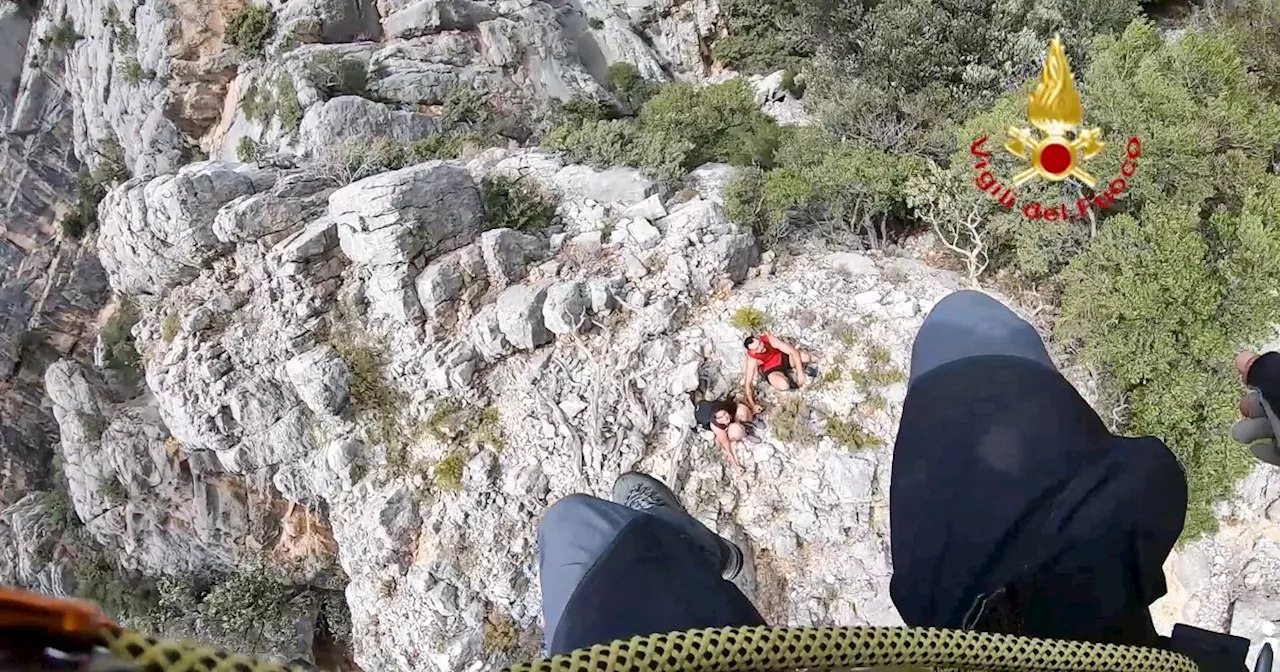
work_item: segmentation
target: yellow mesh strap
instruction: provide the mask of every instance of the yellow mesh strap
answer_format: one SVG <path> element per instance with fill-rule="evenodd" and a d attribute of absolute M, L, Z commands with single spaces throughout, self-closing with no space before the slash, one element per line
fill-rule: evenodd
<path fill-rule="evenodd" d="M 846 628 L 796 628 L 746 627 L 697 630 L 637 637 L 507 668 L 506 672 L 720 672 L 739 671 L 770 672 L 804 668 L 814 670 L 898 666 L 1014 672 L 1044 671 L 1071 672 L 1199 672 L 1194 662 L 1183 655 L 1164 650 L 941 629 L 870 627 Z"/>
<path fill-rule="evenodd" d="M 223 649 L 191 641 L 169 640 L 158 641 L 136 632 L 126 630 L 116 634 L 104 633 L 102 643 L 117 658 L 132 663 L 140 669 L 168 672 L 300 672 L 299 668 L 228 652 Z"/>
<path fill-rule="evenodd" d="M 769 672 L 806 668 L 812 670 L 897 666 L 1018 672 L 1199 672 L 1193 661 L 1183 655 L 1158 649 L 1033 638 L 967 631 L 915 628 L 786 628 L 752 627 L 709 629 L 636 637 L 506 669 L 510 672 L 727 672 L 737 670 Z M 129 630 L 103 636 L 103 644 L 117 657 L 141 668 L 171 672 L 300 672 L 298 668 L 227 652 L 219 648 L 188 641 L 158 641 Z"/>

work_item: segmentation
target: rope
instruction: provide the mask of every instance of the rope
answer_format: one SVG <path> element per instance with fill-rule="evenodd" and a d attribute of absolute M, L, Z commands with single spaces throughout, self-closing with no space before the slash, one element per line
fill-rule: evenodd
<path fill-rule="evenodd" d="M 220 648 L 191 641 L 179 640 L 157 640 L 129 630 L 123 630 L 117 633 L 107 631 L 102 634 L 102 644 L 117 658 L 134 664 L 137 669 L 151 672 L 304 672 L 298 668 L 274 662 L 233 653 Z"/>
<path fill-rule="evenodd" d="M 930 628 L 853 627 L 849 628 L 793 628 L 749 627 L 696 630 L 635 637 L 507 668 L 504 672 L 781 672 L 794 669 L 821 670 L 879 667 L 918 667 L 939 670 L 984 670 L 992 672 L 1200 672 L 1193 661 L 1183 655 L 1158 649 Z M 299 668 L 237 654 L 191 641 L 159 641 L 125 629 L 118 633 L 104 632 L 103 643 L 117 658 L 133 663 L 138 669 L 159 672 L 301 672 Z"/>
<path fill-rule="evenodd" d="M 504 672 L 723 672 L 738 671 L 771 672 L 797 669 L 818 670 L 896 666 L 1012 672 L 1199 672 L 1195 662 L 1180 654 L 1157 649 L 943 629 L 870 627 L 842 628 L 793 628 L 747 627 L 698 630 L 636 637 L 507 668 Z"/>

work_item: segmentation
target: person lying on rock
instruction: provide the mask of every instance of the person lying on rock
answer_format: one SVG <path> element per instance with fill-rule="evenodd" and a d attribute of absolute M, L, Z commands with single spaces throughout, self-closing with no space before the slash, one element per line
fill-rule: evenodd
<path fill-rule="evenodd" d="M 744 471 L 735 456 L 732 443 L 741 441 L 758 442 L 753 432 L 764 428 L 757 425 L 758 421 L 750 407 L 743 403 L 737 403 L 730 399 L 723 400 L 706 400 L 695 403 L 695 420 L 700 427 L 713 433 L 715 442 L 733 469 Z"/>
<path fill-rule="evenodd" d="M 1159 438 L 1115 436 L 1053 363 L 1035 329 L 993 298 L 967 289 L 947 296 L 929 313 L 913 342 L 908 385 L 893 454 L 889 493 L 891 566 L 890 596 L 905 624 L 1182 650 L 1177 639 L 1157 635 L 1148 606 L 1167 592 L 1162 566 L 1182 531 L 1187 503 L 1187 479 L 1174 455 Z M 669 487 L 645 474 L 627 473 L 615 482 L 611 502 L 578 493 L 554 503 L 541 521 L 538 538 L 546 649 L 552 655 L 635 636 L 701 628 L 764 625 L 761 614 L 731 581 L 743 568 L 743 551 L 689 515 Z M 1280 353 L 1242 353 L 1237 364 L 1247 384 L 1257 389 L 1240 407 L 1246 417 L 1232 433 L 1263 459 L 1280 464 L 1274 409 L 1280 401 Z M 803 359 L 795 349 L 770 337 L 751 351 L 772 365 L 770 350 L 792 359 L 796 371 Z"/>
<path fill-rule="evenodd" d="M 744 341 L 746 352 L 742 382 L 746 403 L 753 412 L 759 414 L 760 410 L 754 399 L 754 387 L 757 375 L 762 375 L 774 390 L 785 391 L 801 388 L 808 383 L 808 376 L 817 375 L 810 364 L 812 359 L 809 353 L 802 352 L 782 339 L 770 334 L 761 334 L 747 337 Z"/>

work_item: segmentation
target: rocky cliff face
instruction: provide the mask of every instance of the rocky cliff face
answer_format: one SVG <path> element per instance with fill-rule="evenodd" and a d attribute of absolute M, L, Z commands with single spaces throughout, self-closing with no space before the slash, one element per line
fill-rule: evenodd
<path fill-rule="evenodd" d="M 0 320 L 0 465 L 0 502 L 11 502 L 25 490 L 49 487 L 51 444 L 57 440 L 57 427 L 43 398 L 43 373 L 46 366 L 62 355 L 89 362 L 96 333 L 96 314 L 106 297 L 106 281 L 92 246 L 59 239 L 55 218 L 73 198 L 79 162 L 74 152 L 72 115 L 69 96 L 55 75 L 61 71 L 63 54 L 51 50 L 43 56 L 28 48 L 38 16 L 27 7 L 9 2 L 0 6 L 0 118 L 5 132 L 0 137 L 0 175 L 4 186 L 0 200 Z"/>
<path fill-rule="evenodd" d="M 540 644 L 535 524 L 549 503 L 575 491 L 604 495 L 618 473 L 637 467 L 665 478 L 699 517 L 748 551 L 742 586 L 773 623 L 900 624 L 889 598 L 887 481 L 911 338 L 930 307 L 962 282 L 913 258 L 813 249 L 778 256 L 726 218 L 719 193 L 733 169 L 711 163 L 676 185 L 658 185 L 630 168 L 596 169 L 516 146 L 566 99 L 612 97 L 604 85 L 608 64 L 629 61 L 650 78 L 716 79 L 703 42 L 717 30 L 715 1 L 274 1 L 275 28 L 260 59 L 238 54 L 222 37 L 241 2 L 50 0 L 35 11 L 5 4 L 1 20 L 0 104 L 5 116 L 5 213 L 0 219 L 0 332 L 14 347 L 0 348 L 1 580 L 64 595 L 107 580 L 83 570 L 90 546 L 126 576 L 153 579 L 171 616 L 147 626 L 340 667 L 343 654 L 364 669 L 477 670 L 536 652 Z M 1231 630 L 1260 642 L 1274 635 L 1280 618 L 1266 589 L 1280 576 L 1280 473 L 1260 469 L 1221 510 L 1224 533 L 1181 550 L 1169 563 L 1171 595 L 1158 605 L 1159 620 Z M 689 392 L 728 393 L 741 364 L 741 335 L 730 319 L 745 307 L 763 312 L 771 327 L 823 357 L 822 380 L 801 397 L 765 398 L 774 416 L 762 442 L 737 447 L 745 473 L 732 473 L 694 424 Z M 460 90 L 489 95 L 508 146 L 370 175 L 334 160 L 334 151 L 388 140 L 401 145 L 474 122 L 452 114 Z M 495 178 L 532 187 L 557 203 L 553 226 L 527 231 L 493 226 L 485 196 Z M 77 172 L 117 164 L 128 173 L 100 202 L 96 230 L 78 244 L 54 224 L 75 198 Z M 758 82 L 759 101 L 777 118 L 803 124 L 777 75 Z M 246 143 L 263 161 L 237 160 Z M 271 641 L 246 640 L 246 622 Z M 251 616 L 228 622 L 226 603 Z"/>

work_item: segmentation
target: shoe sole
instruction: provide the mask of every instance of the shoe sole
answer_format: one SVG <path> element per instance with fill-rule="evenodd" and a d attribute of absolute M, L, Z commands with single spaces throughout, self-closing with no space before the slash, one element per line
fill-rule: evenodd
<path fill-rule="evenodd" d="M 637 481 L 657 492 L 662 497 L 671 502 L 674 508 L 687 515 L 689 514 L 673 491 L 661 481 L 644 473 L 632 471 L 622 474 L 616 479 L 612 489 L 612 500 L 616 503 L 621 504 L 625 503 L 626 495 Z"/>
<path fill-rule="evenodd" d="M 744 557 L 742 551 L 736 544 L 716 535 L 723 544 L 722 553 L 728 552 L 725 561 L 725 567 L 722 571 L 722 578 L 726 580 L 733 580 L 741 573 L 744 563 Z"/>
<path fill-rule="evenodd" d="M 615 503 L 622 504 L 625 500 L 625 496 L 635 482 L 640 482 L 653 489 L 668 501 L 672 503 L 674 508 L 684 515 L 693 518 L 683 506 L 679 499 L 669 487 L 654 477 L 638 472 L 627 472 L 618 477 L 613 486 L 612 498 Z M 722 576 L 725 580 L 731 580 L 740 574 L 744 563 L 742 550 L 736 545 L 707 528 L 707 530 L 717 541 L 721 555 L 725 555 Z"/>

